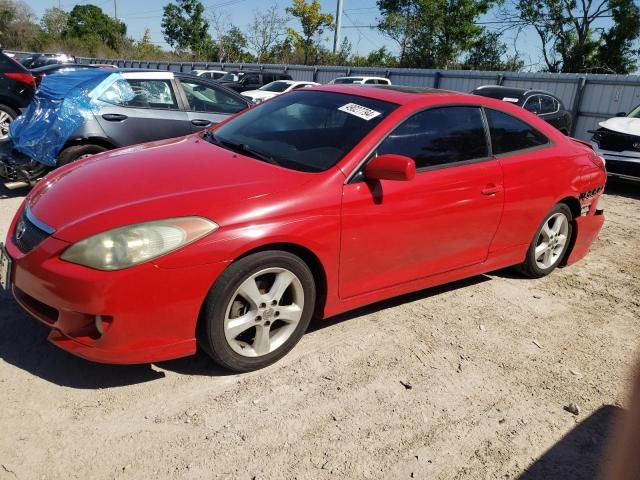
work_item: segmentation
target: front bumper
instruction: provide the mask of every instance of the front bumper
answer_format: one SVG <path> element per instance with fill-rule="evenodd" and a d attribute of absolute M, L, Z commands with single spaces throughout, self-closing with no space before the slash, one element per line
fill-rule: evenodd
<path fill-rule="evenodd" d="M 11 277 L 12 289 L 15 299 L 27 312 L 52 329 L 48 341 L 73 354 L 96 362 L 125 364 L 154 362 L 191 355 L 196 351 L 196 325 L 204 299 L 213 283 L 226 266 L 226 262 L 182 268 L 162 268 L 150 262 L 127 269 L 113 272 L 100 271 L 62 261 L 58 257 L 69 244 L 50 236 L 28 254 L 23 254 L 11 240 L 13 225 L 5 248 L 14 262 Z M 98 315 L 108 321 L 108 327 L 102 335 L 95 326 Z"/>
<path fill-rule="evenodd" d="M 597 143 L 593 142 L 591 143 L 597 153 L 605 159 L 606 163 L 607 174 L 612 177 L 614 177 L 631 180 L 640 180 L 640 152 L 634 151 L 621 151 L 619 152 L 600 149 Z"/>

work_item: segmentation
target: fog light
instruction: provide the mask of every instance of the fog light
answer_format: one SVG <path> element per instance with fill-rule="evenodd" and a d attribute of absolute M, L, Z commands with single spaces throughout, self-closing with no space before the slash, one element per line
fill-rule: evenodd
<path fill-rule="evenodd" d="M 101 337 L 108 330 L 110 326 L 112 321 L 112 317 L 100 315 L 96 315 L 95 320 L 95 325 L 96 329 L 100 335 Z"/>

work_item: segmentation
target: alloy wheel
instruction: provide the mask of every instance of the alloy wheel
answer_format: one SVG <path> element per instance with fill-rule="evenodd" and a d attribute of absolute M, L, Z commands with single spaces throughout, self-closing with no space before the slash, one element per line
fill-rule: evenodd
<path fill-rule="evenodd" d="M 569 228 L 569 223 L 568 219 L 564 213 L 556 213 L 548 218 L 542 228 L 536 241 L 535 254 L 535 260 L 538 267 L 544 270 L 551 268 L 558 262 L 563 253 L 568 240 Z"/>
<path fill-rule="evenodd" d="M 284 268 L 274 267 L 261 270 L 251 275 L 243 281 L 232 296 L 226 309 L 224 324 L 224 333 L 229 346 L 237 353 L 246 357 L 258 357 L 266 355 L 276 350 L 286 342 L 294 332 L 302 317 L 304 306 L 304 291 L 299 278 L 292 272 Z"/>

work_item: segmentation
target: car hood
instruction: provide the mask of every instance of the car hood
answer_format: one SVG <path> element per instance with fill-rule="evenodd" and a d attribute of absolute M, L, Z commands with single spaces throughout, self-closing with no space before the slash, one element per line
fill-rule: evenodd
<path fill-rule="evenodd" d="M 638 136 L 640 136 L 640 118 L 622 117 L 615 117 L 599 123 L 600 126 L 607 129 L 615 132 Z"/>
<path fill-rule="evenodd" d="M 301 187 L 311 178 L 309 174 L 276 166 L 220 148 L 194 135 L 177 139 L 160 141 L 117 150 L 94 156 L 57 170 L 49 175 L 32 190 L 26 201 L 34 216 L 55 230 L 54 237 L 72 242 L 112 228 L 156 219 L 195 215 L 206 217 L 222 225 L 232 223 L 241 217 L 246 220 L 248 211 L 259 211 L 278 196 L 291 195 L 296 187 Z"/>

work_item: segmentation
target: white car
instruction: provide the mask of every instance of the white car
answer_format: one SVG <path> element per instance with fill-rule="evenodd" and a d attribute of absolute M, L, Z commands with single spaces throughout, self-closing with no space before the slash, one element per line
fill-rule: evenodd
<path fill-rule="evenodd" d="M 218 70 L 192 70 L 190 73 L 198 76 L 204 78 L 212 79 L 213 80 L 217 80 L 223 76 L 228 73 L 226 71 Z"/>
<path fill-rule="evenodd" d="M 339 77 L 328 83 L 333 84 L 355 84 L 378 85 L 391 85 L 391 81 L 389 79 L 382 77 L 360 76 L 351 76 L 349 77 Z"/>
<path fill-rule="evenodd" d="M 592 145 L 596 152 L 606 160 L 607 172 L 609 176 L 636 181 L 640 181 L 640 104 L 629 113 L 621 112 L 615 117 L 599 123 L 599 128 L 593 132 Z"/>
<path fill-rule="evenodd" d="M 261 87 L 259 89 L 242 92 L 241 95 L 250 99 L 256 104 L 265 100 L 290 91 L 303 88 L 320 85 L 319 83 L 307 81 L 281 80 L 277 80 Z"/>

